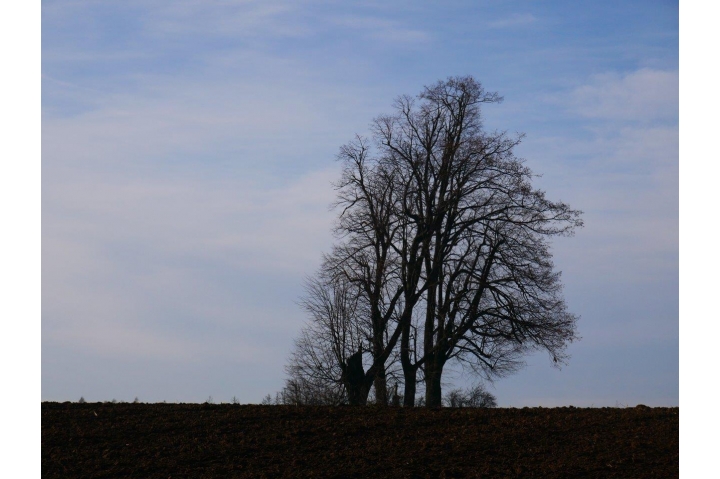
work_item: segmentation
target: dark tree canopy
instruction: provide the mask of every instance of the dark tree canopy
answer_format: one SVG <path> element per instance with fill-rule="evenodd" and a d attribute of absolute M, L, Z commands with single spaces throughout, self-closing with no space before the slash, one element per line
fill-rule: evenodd
<path fill-rule="evenodd" d="M 576 316 L 566 310 L 559 273 L 554 268 L 548 242 L 553 236 L 570 235 L 582 225 L 581 214 L 564 203 L 548 200 L 543 192 L 532 187 L 533 174 L 513 152 L 522 137 L 511 138 L 504 132 L 487 132 L 482 125 L 481 106 L 503 101 L 497 93 L 487 92 L 473 77 L 453 77 L 425 88 L 418 97 L 401 96 L 394 102 L 394 113 L 374 119 L 371 139 L 360 137 L 342 147 L 338 156 L 344 167 L 337 189 L 338 219 L 335 232 L 340 242 L 326 258 L 318 276 L 310 281 L 303 304 L 311 317 L 297 348 L 316 360 L 301 360 L 296 350 L 290 364 L 300 364 L 309 377 L 325 377 L 329 383 L 344 385 L 351 404 L 364 404 L 373 385 L 378 403 L 388 403 L 388 375 L 399 361 L 403 376 L 395 381 L 404 383 L 404 405 L 414 405 L 418 383 L 425 384 L 425 403 L 429 408 L 442 405 L 441 380 L 445 365 L 453 360 L 488 380 L 511 373 L 522 365 L 522 357 L 531 350 L 546 350 L 555 365 L 566 361 L 565 347 L 576 338 Z M 336 317 L 347 308 L 341 322 Z"/>

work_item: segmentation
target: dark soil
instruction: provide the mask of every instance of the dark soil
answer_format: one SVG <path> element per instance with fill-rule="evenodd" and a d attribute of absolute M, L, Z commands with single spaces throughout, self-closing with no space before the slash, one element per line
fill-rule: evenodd
<path fill-rule="evenodd" d="M 193 404 L 42 403 L 42 476 L 48 478 L 212 478 L 232 477 L 443 478 L 487 477 L 618 478 L 677 477 L 679 473 L 679 408 L 600 408 L 446 409 L 354 407 L 313 407 Z"/>

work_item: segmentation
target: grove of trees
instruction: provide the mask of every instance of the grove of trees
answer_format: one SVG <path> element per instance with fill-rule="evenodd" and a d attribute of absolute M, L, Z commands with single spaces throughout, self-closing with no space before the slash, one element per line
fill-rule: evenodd
<path fill-rule="evenodd" d="M 534 350 L 546 350 L 554 366 L 567 362 L 566 346 L 576 338 L 577 316 L 567 311 L 559 273 L 554 268 L 548 242 L 553 236 L 570 235 L 582 225 L 581 214 L 564 203 L 551 201 L 530 183 L 534 175 L 513 152 L 522 138 L 484 129 L 480 107 L 503 101 L 497 93 L 487 92 L 473 77 L 452 77 L 425 88 L 417 97 L 401 96 L 394 102 L 393 113 L 373 119 L 369 138 L 359 136 L 339 149 L 342 174 L 336 185 L 336 245 L 324 255 L 320 270 L 307 279 L 301 304 L 308 317 L 286 367 L 289 378 L 281 394 L 295 399 L 288 403 L 341 404 L 391 403 L 401 398 L 404 405 L 442 406 L 442 373 L 453 363 L 483 380 L 493 380 L 520 369 L 523 356 Z M 447 405 L 494 404 L 493 397 L 477 387 L 464 396 L 456 391 L 445 399 Z"/>

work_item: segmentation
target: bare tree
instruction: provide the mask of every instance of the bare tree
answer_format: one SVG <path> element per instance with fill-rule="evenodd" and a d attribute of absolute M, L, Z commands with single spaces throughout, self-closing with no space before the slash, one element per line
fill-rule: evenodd
<path fill-rule="evenodd" d="M 510 139 L 503 133 L 486 133 L 482 127 L 480 105 L 502 101 L 496 93 L 488 93 L 471 77 L 448 79 L 425 89 L 417 100 L 404 95 L 395 102 L 396 115 L 379 117 L 374 124 L 375 139 L 380 149 L 378 164 L 395 174 L 396 190 L 401 193 L 395 204 L 398 221 L 403 227 L 394 248 L 401 259 L 406 308 L 402 320 L 401 359 L 405 373 L 405 398 L 414 399 L 413 386 L 418 367 L 424 371 L 427 407 L 441 405 L 441 377 L 444 365 L 452 358 L 468 362 L 487 375 L 503 375 L 519 366 L 519 357 L 529 349 L 546 349 L 556 363 L 562 361 L 565 344 L 574 339 L 576 317 L 566 312 L 558 273 L 554 273 L 546 238 L 557 235 L 567 235 L 582 224 L 579 213 L 563 203 L 547 201 L 543 192 L 531 187 L 532 172 L 512 153 L 520 138 Z M 424 304 L 424 321 L 415 330 L 410 318 L 421 296 Z M 422 353 L 410 344 L 422 330 Z"/>
<path fill-rule="evenodd" d="M 334 406 L 348 404 L 348 399 L 344 388 L 336 384 L 317 381 L 313 381 L 306 377 L 298 377 L 294 378 L 288 378 L 283 389 L 277 393 L 274 399 L 268 394 L 261 404 L 293 405 Z"/>
<path fill-rule="evenodd" d="M 445 405 L 449 407 L 462 408 L 462 407 L 481 408 L 492 408 L 497 407 L 497 402 L 495 396 L 488 392 L 482 385 L 479 384 L 466 390 L 456 389 L 450 391 L 444 400 Z"/>
<path fill-rule="evenodd" d="M 358 397 L 359 403 L 366 402 L 370 386 L 374 385 L 376 403 L 389 404 L 386 363 L 392 353 L 402 330 L 395 320 L 395 311 L 402 296 L 403 286 L 397 279 L 399 265 L 392 246 L 398 231 L 397 221 L 393 215 L 396 195 L 394 172 L 376 164 L 369 164 L 369 148 L 364 139 L 358 136 L 354 141 L 342 147 L 338 159 L 343 162 L 343 172 L 340 180 L 336 185 L 338 196 L 336 206 L 341 209 L 335 231 L 336 235 L 344 241 L 325 259 L 331 276 L 353 285 L 363 305 L 366 316 L 357 322 L 364 324 L 369 346 L 368 351 L 370 358 L 368 370 L 353 369 L 354 379 L 360 384 L 356 387 L 365 397 Z M 354 357 L 356 364 L 362 363 L 360 358 Z"/>
<path fill-rule="evenodd" d="M 521 356 L 534 349 L 546 349 L 555 364 L 565 361 L 565 345 L 574 340 L 577 317 L 567 312 L 561 292 L 560 274 L 554 271 L 547 240 L 556 235 L 569 235 L 582 224 L 580 213 L 561 202 L 552 202 L 531 185 L 533 174 L 512 152 L 522 139 L 484 131 L 479 106 L 502 101 L 498 94 L 486 92 L 473 77 L 451 78 L 426 88 L 417 98 L 402 96 L 395 102 L 395 114 L 374 119 L 372 142 L 359 137 L 339 150 L 344 172 L 337 185 L 339 216 L 335 231 L 342 242 L 326 257 L 320 275 L 309 284 L 303 305 L 313 318 L 298 341 L 291 363 L 294 375 L 344 386 L 350 404 L 365 404 L 373 384 L 378 402 L 388 403 L 387 372 L 398 358 L 403 372 L 404 405 L 413 406 L 419 381 L 424 382 L 427 407 L 442 405 L 441 376 L 446 363 L 455 359 L 488 379 L 508 374 L 522 365 Z"/>
<path fill-rule="evenodd" d="M 386 384 L 388 374 L 394 377 L 393 369 L 386 366 L 388 359 L 393 357 L 395 340 L 391 341 L 387 336 L 388 325 L 393 315 L 385 310 L 391 308 L 397 299 L 390 301 L 390 305 L 386 304 L 386 294 L 382 287 L 376 292 L 373 279 L 377 263 L 367 251 L 353 244 L 346 243 L 335 247 L 330 255 L 325 256 L 322 267 L 315 276 L 306 280 L 306 291 L 301 303 L 310 318 L 295 343 L 295 348 L 286 369 L 290 377 L 296 379 L 299 384 L 328 384 L 343 386 L 349 404 L 366 404 L 373 385 L 375 403 L 387 405 L 389 400 Z M 381 284 L 387 284 L 385 273 L 379 275 Z"/>
<path fill-rule="evenodd" d="M 289 379 L 285 389 L 293 397 L 301 389 L 328 389 L 333 391 L 333 396 L 340 396 L 337 390 L 343 390 L 351 404 L 362 403 L 367 394 L 363 389 L 364 384 L 357 376 L 363 376 L 362 353 L 367 348 L 365 315 L 358 312 L 362 307 L 361 299 L 356 288 L 341 276 L 334 274 L 330 262 L 327 258 L 317 276 L 307 279 L 305 285 L 306 293 L 301 303 L 302 307 L 309 314 L 309 321 L 301 331 L 300 337 L 295 341 L 295 348 L 286 367 Z"/>

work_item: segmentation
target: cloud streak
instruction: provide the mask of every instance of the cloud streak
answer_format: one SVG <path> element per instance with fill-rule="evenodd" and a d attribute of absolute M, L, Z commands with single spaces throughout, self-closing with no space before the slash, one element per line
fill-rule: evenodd
<path fill-rule="evenodd" d="M 591 83 L 575 89 L 571 95 L 571 106 L 575 112 L 587 117 L 608 120 L 653 122 L 662 121 L 677 121 L 679 98 L 679 75 L 677 71 L 668 71 L 645 68 L 621 76 L 615 72 L 594 77 Z"/>
<path fill-rule="evenodd" d="M 309 174 L 284 186 L 268 190 L 248 183 L 191 181 L 166 183 L 154 181 L 116 182 L 98 181 L 45 188 L 43 229 L 43 280 L 54 287 L 44 289 L 43 342 L 112 355 L 130 354 L 140 357 L 186 360 L 195 356 L 207 356 L 213 348 L 225 355 L 237 355 L 236 349 L 221 347 L 232 330 L 235 344 L 251 330 L 272 350 L 279 323 L 292 327 L 297 313 L 292 310 L 302 276 L 317 265 L 321 249 L 328 247 L 332 216 L 327 207 L 333 196 L 329 182 L 337 172 L 331 170 Z M 275 283 L 285 292 L 261 289 L 273 283 L 275 278 L 285 278 Z M 242 349 L 250 357 L 258 346 L 250 343 Z M 287 318 L 272 318 L 273 313 L 284 309 Z M 267 312 L 259 304 L 275 301 Z"/>

